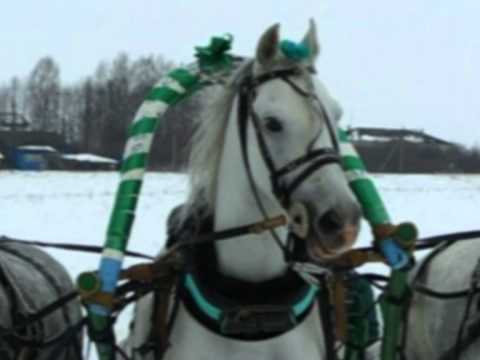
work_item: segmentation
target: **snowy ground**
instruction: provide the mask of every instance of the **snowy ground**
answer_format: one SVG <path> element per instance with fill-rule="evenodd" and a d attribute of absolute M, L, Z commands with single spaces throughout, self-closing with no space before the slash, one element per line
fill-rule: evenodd
<path fill-rule="evenodd" d="M 0 171 L 0 234 L 22 239 L 59 242 L 67 242 L 99 245 L 103 243 L 112 205 L 114 193 L 118 183 L 118 176 L 114 173 L 22 172 Z M 374 177 L 395 222 L 413 220 L 419 227 L 422 236 L 475 229 L 480 228 L 478 213 L 480 202 L 480 176 L 432 175 L 378 175 Z M 130 242 L 130 249 L 155 255 L 163 245 L 165 238 L 165 219 L 170 210 L 185 198 L 188 180 L 182 175 L 156 173 L 147 175 L 139 205 L 138 213 Z M 48 250 L 51 254 L 64 264 L 74 278 L 82 271 L 97 268 L 99 257 L 56 250 Z M 117 331 L 120 338 L 126 334 L 129 311 L 119 324 Z M 359 245 L 368 245 L 370 241 L 368 226 L 363 226 Z M 367 267 L 368 270 L 386 271 L 378 267 Z"/>

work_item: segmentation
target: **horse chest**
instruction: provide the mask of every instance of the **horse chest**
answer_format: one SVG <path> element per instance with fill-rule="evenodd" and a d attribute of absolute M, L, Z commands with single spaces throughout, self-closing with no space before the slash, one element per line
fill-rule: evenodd
<path fill-rule="evenodd" d="M 227 360 L 247 360 L 251 359 L 282 360 L 301 358 L 307 360 L 319 360 L 324 358 L 324 352 L 323 335 L 318 312 L 314 309 L 301 324 L 294 329 L 285 334 L 266 341 L 241 341 L 228 339 L 215 334 L 206 329 L 190 316 L 187 310 L 182 306 L 179 310 L 175 325 L 172 332 L 170 349 L 166 353 L 165 360 Z"/>

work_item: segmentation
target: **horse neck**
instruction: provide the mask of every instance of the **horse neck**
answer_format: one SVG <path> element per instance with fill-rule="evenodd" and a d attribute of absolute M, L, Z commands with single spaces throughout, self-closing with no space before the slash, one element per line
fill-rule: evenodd
<path fill-rule="evenodd" d="M 251 190 L 243 163 L 240 147 L 235 113 L 229 119 L 229 127 L 226 132 L 223 152 L 218 173 L 215 209 L 215 222 L 214 226 L 216 231 L 227 229 L 264 220 L 263 216 L 259 209 Z M 253 234 L 239 237 L 216 243 L 218 256 L 219 268 L 223 274 L 247 281 L 258 282 L 281 276 L 286 271 L 286 266 L 281 249 L 268 231 L 261 234 Z M 264 205 L 269 217 L 276 216 L 285 212 L 276 201 L 265 199 Z M 286 228 L 277 229 L 276 230 L 283 242 L 286 237 Z"/>

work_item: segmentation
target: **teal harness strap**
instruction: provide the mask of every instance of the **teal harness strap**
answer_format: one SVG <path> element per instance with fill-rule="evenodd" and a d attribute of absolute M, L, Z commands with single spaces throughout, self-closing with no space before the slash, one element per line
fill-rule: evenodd
<path fill-rule="evenodd" d="M 213 304 L 202 292 L 191 274 L 187 273 L 185 277 L 184 286 L 189 292 L 199 310 L 200 310 L 210 318 L 216 321 L 220 321 L 221 318 L 224 311 L 220 305 Z M 302 316 L 311 306 L 314 302 L 317 294 L 319 290 L 317 286 L 309 284 L 308 291 L 303 296 L 303 297 L 290 306 L 292 312 L 297 318 Z"/>
<path fill-rule="evenodd" d="M 295 304 L 292 307 L 294 315 L 297 317 L 301 316 L 305 311 L 307 311 L 313 303 L 314 302 L 319 289 L 314 285 L 309 285 L 309 289 L 307 293 L 305 294 L 304 298 L 300 300 Z"/>
<path fill-rule="evenodd" d="M 202 293 L 198 287 L 192 275 L 188 273 L 185 278 L 185 286 L 189 291 L 199 309 L 203 311 L 204 314 L 215 320 L 219 321 L 222 313 L 222 310 L 213 304 L 210 303 Z"/>

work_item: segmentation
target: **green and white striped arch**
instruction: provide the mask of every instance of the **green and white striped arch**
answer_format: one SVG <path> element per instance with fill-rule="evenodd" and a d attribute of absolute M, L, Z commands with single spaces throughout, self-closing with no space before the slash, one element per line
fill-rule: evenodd
<path fill-rule="evenodd" d="M 390 223 L 390 218 L 381 197 L 367 171 L 364 163 L 351 142 L 348 133 L 339 128 L 340 149 L 344 171 L 351 187 L 362 207 L 365 217 L 372 227 L 378 225 Z"/>

